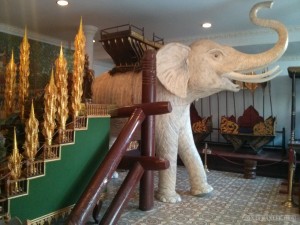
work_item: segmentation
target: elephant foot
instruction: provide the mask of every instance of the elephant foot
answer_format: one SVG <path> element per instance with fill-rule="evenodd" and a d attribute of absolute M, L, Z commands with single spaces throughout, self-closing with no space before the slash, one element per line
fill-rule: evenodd
<path fill-rule="evenodd" d="M 205 185 L 201 185 L 201 186 L 196 188 L 192 188 L 191 191 L 190 191 L 193 196 L 202 197 L 209 195 L 213 191 L 213 187 L 210 185 L 206 183 Z"/>
<path fill-rule="evenodd" d="M 165 203 L 174 203 L 181 202 L 181 198 L 180 195 L 175 192 L 175 193 L 170 195 L 168 194 L 157 192 L 155 196 L 157 200 L 158 200 Z"/>

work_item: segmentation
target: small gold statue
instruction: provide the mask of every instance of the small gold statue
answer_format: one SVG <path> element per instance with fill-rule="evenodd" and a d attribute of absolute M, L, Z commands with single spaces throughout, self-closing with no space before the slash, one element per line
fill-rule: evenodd
<path fill-rule="evenodd" d="M 12 153 L 8 158 L 8 167 L 10 171 L 10 174 L 11 178 L 13 181 L 10 186 L 10 193 L 15 194 L 22 190 L 20 190 L 19 184 L 17 180 L 21 177 L 22 159 L 23 158 L 21 154 L 19 152 L 17 145 L 16 133 L 16 129 L 14 127 L 14 141 Z"/>
<path fill-rule="evenodd" d="M 72 101 L 72 105 L 73 115 L 74 117 L 78 116 L 81 108 L 81 100 L 83 92 L 82 88 L 83 80 L 84 69 L 85 57 L 85 45 L 86 39 L 83 31 L 82 24 L 82 20 L 81 18 L 79 29 L 77 34 L 75 38 L 75 44 L 74 42 L 75 49 L 74 56 L 73 77 Z"/>
<path fill-rule="evenodd" d="M 19 79 L 19 90 L 18 88 L 19 94 L 18 103 L 18 107 L 20 111 L 22 122 L 24 119 L 24 109 L 25 101 L 28 96 L 29 83 L 28 79 L 30 72 L 29 67 L 29 63 L 30 47 L 27 36 L 27 28 L 25 28 L 25 32 L 22 43 L 21 42 L 20 49 L 20 54 Z"/>
<path fill-rule="evenodd" d="M 5 87 L 5 96 L 4 101 L 6 117 L 7 117 L 12 113 L 14 109 L 15 85 L 16 77 L 16 73 L 17 67 L 14 61 L 14 55 L 12 50 L 12 53 L 11 58 L 6 68 Z"/>
<path fill-rule="evenodd" d="M 53 68 L 52 70 L 49 84 L 47 85 L 45 89 L 44 100 L 44 104 L 45 108 L 44 113 L 43 135 L 44 135 L 46 141 L 45 145 L 46 157 L 48 158 L 52 158 L 51 150 L 52 140 L 54 133 L 54 132 L 56 125 L 55 121 L 57 109 L 56 107 L 57 93 L 57 89 L 55 85 L 54 79 Z"/>
<path fill-rule="evenodd" d="M 63 132 L 66 128 L 66 122 L 68 118 L 68 96 L 67 67 L 67 62 L 63 54 L 62 47 L 61 48 L 59 57 L 56 59 L 55 64 L 55 78 L 57 90 L 57 115 L 57 120 L 59 127 L 59 129 Z"/>
<path fill-rule="evenodd" d="M 39 146 L 38 135 L 39 130 L 38 129 L 39 123 L 37 119 L 35 118 L 34 107 L 33 103 L 32 101 L 30 116 L 26 123 L 25 130 L 25 138 L 24 149 L 25 149 L 24 153 L 29 162 L 29 175 L 33 175 L 37 172 L 35 167 L 34 165 L 34 161 L 36 156 L 37 150 Z"/>

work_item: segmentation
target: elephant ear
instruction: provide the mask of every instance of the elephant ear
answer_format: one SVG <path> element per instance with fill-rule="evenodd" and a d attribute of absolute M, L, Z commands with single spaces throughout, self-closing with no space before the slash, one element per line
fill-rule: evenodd
<path fill-rule="evenodd" d="M 190 77 L 188 69 L 188 56 L 191 49 L 187 46 L 179 43 L 170 43 L 161 48 L 158 52 L 156 56 L 157 66 L 157 76 L 159 80 L 166 89 L 175 95 L 184 99 L 187 95 L 187 89 L 189 77 Z"/>

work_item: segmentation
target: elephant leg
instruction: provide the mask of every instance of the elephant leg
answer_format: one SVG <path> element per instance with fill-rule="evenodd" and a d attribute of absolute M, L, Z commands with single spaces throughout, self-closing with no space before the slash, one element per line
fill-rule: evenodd
<path fill-rule="evenodd" d="M 177 160 L 177 156 L 176 159 L 171 158 L 165 155 L 159 155 L 159 157 L 161 157 L 165 159 L 168 159 L 170 163 L 170 167 L 169 168 L 165 170 L 159 171 L 159 179 L 158 190 L 156 193 L 155 197 L 159 200 L 163 202 L 173 203 L 180 202 L 181 198 L 179 194 L 175 191 L 176 186 Z"/>
<path fill-rule="evenodd" d="M 155 195 L 158 200 L 164 202 L 173 203 L 180 202 L 181 198 L 179 194 L 175 191 L 176 185 L 177 162 L 178 142 L 178 134 L 171 129 L 169 129 L 168 132 L 156 132 L 156 155 L 161 158 L 169 160 L 170 164 L 169 168 L 165 170 L 159 171 L 159 177 L 158 190 Z"/>
<path fill-rule="evenodd" d="M 192 195 L 199 196 L 203 196 L 211 192 L 214 189 L 207 183 L 207 179 L 204 167 L 201 159 L 197 149 L 195 145 L 190 124 L 191 123 L 185 123 L 184 127 L 180 130 L 179 137 L 179 155 L 185 166 L 189 175 L 191 189 L 190 191 Z"/>

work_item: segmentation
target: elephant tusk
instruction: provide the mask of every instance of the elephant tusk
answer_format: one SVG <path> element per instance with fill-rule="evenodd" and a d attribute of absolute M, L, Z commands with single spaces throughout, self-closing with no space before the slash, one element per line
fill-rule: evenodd
<path fill-rule="evenodd" d="M 266 82 L 273 79 L 274 78 L 279 75 L 282 71 L 283 70 L 280 70 L 275 73 L 271 75 L 273 76 L 269 76 L 261 79 L 255 80 L 257 79 L 251 80 L 248 82 L 255 83 L 259 83 Z"/>
<path fill-rule="evenodd" d="M 281 71 L 279 66 L 275 66 L 272 70 L 267 71 L 267 72 L 255 75 L 247 75 L 235 72 L 231 72 L 223 75 L 223 77 L 229 78 L 230 79 L 244 82 L 259 83 L 268 81 L 274 78 L 279 75 L 282 71 Z"/>

